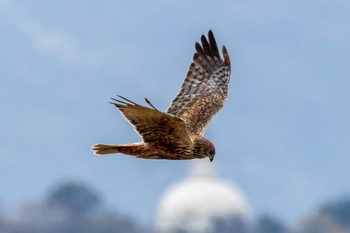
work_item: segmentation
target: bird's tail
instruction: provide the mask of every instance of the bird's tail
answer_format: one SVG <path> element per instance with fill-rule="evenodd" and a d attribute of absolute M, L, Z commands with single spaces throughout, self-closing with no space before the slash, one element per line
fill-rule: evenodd
<path fill-rule="evenodd" d="M 134 155 L 133 151 L 134 152 L 138 151 L 141 149 L 139 144 L 138 143 L 134 143 L 132 144 L 122 144 L 110 145 L 100 144 L 96 144 L 92 146 L 92 150 L 95 155 L 103 155 L 110 154 L 121 153 L 125 154 Z"/>

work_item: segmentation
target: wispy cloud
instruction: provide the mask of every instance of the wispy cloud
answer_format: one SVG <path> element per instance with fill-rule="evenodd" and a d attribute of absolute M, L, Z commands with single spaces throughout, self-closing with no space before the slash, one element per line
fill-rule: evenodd
<path fill-rule="evenodd" d="M 49 30 L 44 28 L 43 24 L 35 19 L 35 16 L 30 15 L 24 8 L 12 1 L 2 0 L 0 3 L 0 11 L 2 11 L 4 17 L 15 27 L 18 32 L 22 33 L 33 46 L 41 52 L 57 58 L 64 62 L 78 65 L 82 65 L 86 64 L 90 65 L 92 61 L 90 56 L 86 56 L 86 51 L 83 51 L 81 47 L 74 40 L 71 36 L 57 30 Z"/>

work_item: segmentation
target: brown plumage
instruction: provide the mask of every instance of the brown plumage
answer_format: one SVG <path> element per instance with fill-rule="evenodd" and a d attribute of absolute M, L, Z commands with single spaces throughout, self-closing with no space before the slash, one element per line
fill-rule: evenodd
<path fill-rule="evenodd" d="M 147 159 L 166 159 L 179 160 L 209 157 L 210 161 L 214 160 L 215 150 L 214 145 L 207 139 L 203 137 L 205 129 L 213 116 L 223 107 L 227 94 L 230 77 L 230 61 L 228 53 L 225 47 L 222 47 L 223 58 L 222 60 L 212 31 L 210 30 L 208 34 L 209 42 L 203 34 L 201 38 L 201 46 L 198 42 L 195 45 L 196 52 L 185 78 L 177 95 L 172 101 L 166 112 L 162 112 L 157 109 L 146 99 L 145 100 L 149 107 L 139 105 L 123 97 L 117 96 L 122 100 L 114 99 L 112 103 L 134 127 L 135 131 L 142 137 L 142 142 L 135 143 L 110 145 L 98 144 L 93 145 L 92 150 L 97 155 L 101 155 L 115 153 L 121 153 Z"/>

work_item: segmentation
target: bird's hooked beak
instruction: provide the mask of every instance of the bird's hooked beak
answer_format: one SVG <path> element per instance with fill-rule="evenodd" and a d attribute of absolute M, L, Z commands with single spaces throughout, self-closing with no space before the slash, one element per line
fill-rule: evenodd
<path fill-rule="evenodd" d="M 210 162 L 212 162 L 214 159 L 214 157 L 209 157 Z"/>

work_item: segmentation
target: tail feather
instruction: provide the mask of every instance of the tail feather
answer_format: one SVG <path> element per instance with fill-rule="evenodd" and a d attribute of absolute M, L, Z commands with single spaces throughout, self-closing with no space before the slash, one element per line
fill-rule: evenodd
<path fill-rule="evenodd" d="M 96 155 L 102 155 L 109 154 L 120 153 L 119 150 L 118 145 L 108 145 L 100 144 L 96 144 L 92 146 L 93 153 Z"/>
<path fill-rule="evenodd" d="M 112 145 L 100 144 L 96 144 L 92 146 L 92 150 L 95 155 L 100 155 L 113 154 L 120 153 L 132 155 L 137 155 L 144 149 L 143 145 L 141 145 L 138 143 L 133 143 L 131 144 L 120 144 Z"/>

